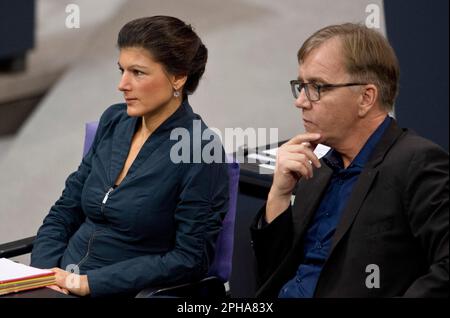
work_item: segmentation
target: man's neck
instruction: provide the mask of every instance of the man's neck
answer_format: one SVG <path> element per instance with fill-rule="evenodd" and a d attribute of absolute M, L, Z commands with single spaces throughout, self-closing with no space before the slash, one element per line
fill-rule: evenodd
<path fill-rule="evenodd" d="M 333 147 L 336 151 L 340 153 L 343 162 L 344 168 L 347 168 L 352 162 L 364 146 L 370 137 L 381 124 L 383 122 L 387 115 L 386 113 L 381 113 L 361 121 L 350 133 L 345 139 L 342 144 Z"/>

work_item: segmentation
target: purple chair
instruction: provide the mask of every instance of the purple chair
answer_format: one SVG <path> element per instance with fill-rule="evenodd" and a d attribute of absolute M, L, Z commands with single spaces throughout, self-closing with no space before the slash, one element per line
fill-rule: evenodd
<path fill-rule="evenodd" d="M 94 122 L 89 122 L 85 124 L 85 135 L 83 151 L 83 157 L 86 155 L 90 148 L 93 142 L 98 126 L 98 122 L 96 121 Z"/>
<path fill-rule="evenodd" d="M 201 296 L 225 296 L 226 292 L 224 287 L 224 283 L 228 282 L 231 275 L 234 238 L 234 228 L 236 216 L 236 210 L 238 187 L 240 167 L 238 163 L 234 161 L 233 156 L 227 156 L 229 183 L 229 209 L 223 221 L 222 228 L 216 242 L 216 247 L 215 256 L 209 270 L 207 277 L 201 281 L 196 283 L 179 285 L 170 287 L 154 288 L 147 289 L 139 293 L 137 297 L 174 296 L 190 296 L 194 295 Z M 98 122 L 88 122 L 85 127 L 85 139 L 83 153 L 84 157 L 91 147 L 98 126 Z"/>

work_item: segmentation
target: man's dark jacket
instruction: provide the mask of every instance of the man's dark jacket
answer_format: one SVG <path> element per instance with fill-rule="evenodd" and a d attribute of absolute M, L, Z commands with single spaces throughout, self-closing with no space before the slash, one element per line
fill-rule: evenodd
<path fill-rule="evenodd" d="M 433 143 L 405 129 L 400 129 L 394 120 L 378 144 L 356 183 L 334 234 L 331 249 L 318 281 L 314 297 L 449 297 L 449 154 Z M 298 184 L 295 203 L 268 225 L 259 229 L 258 224 L 265 211 L 265 206 L 258 214 L 251 228 L 253 245 L 257 261 L 260 286 L 256 296 L 276 298 L 283 285 L 295 275 L 303 254 L 303 238 L 332 175 L 331 169 L 322 162 L 322 168 L 314 170 L 314 177 L 309 180 L 301 179 Z M 379 288 L 373 288 L 375 268 L 379 270 Z"/>

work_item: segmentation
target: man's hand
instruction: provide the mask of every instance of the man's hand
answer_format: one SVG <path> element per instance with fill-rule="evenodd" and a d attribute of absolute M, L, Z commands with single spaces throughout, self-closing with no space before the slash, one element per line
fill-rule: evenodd
<path fill-rule="evenodd" d="M 314 133 L 299 134 L 281 146 L 278 150 L 273 182 L 268 198 L 265 217 L 268 223 L 272 222 L 277 216 L 287 209 L 290 203 L 291 193 L 299 179 L 302 177 L 309 179 L 313 177 L 313 165 L 318 168 L 322 167 L 319 160 L 313 151 L 317 144 L 314 142 L 320 139 L 320 134 Z"/>
<path fill-rule="evenodd" d="M 79 275 L 68 272 L 63 270 L 59 268 L 54 268 L 50 269 L 55 273 L 56 286 L 54 285 L 48 287 L 58 291 L 68 294 L 69 292 L 78 296 L 85 296 L 90 294 L 90 291 L 88 282 L 87 275 Z"/>

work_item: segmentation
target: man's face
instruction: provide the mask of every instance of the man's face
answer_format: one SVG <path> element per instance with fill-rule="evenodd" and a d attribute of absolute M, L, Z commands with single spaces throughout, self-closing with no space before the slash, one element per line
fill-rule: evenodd
<path fill-rule="evenodd" d="M 350 87 L 343 87 L 320 91 L 320 101 L 311 102 L 306 98 L 304 88 L 295 102 L 295 106 L 302 109 L 303 121 L 306 132 L 320 133 L 322 137 L 319 142 L 335 148 L 343 143 L 352 132 L 358 119 L 358 109 L 357 104 L 359 96 L 357 89 Z M 317 84 L 335 84 L 351 82 L 351 78 L 347 73 L 344 67 L 341 50 L 340 43 L 337 38 L 332 38 L 310 52 L 299 66 L 299 80 L 310 83 L 313 82 Z"/>

